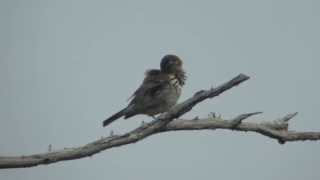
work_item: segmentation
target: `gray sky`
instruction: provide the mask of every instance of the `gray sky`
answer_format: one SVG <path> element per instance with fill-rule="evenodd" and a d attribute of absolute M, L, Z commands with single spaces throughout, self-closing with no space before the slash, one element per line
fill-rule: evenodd
<path fill-rule="evenodd" d="M 138 126 L 142 120 L 149 121 L 148 117 L 138 116 L 126 121 L 119 120 L 107 128 L 101 128 L 101 121 L 126 105 L 126 100 L 141 82 L 145 70 L 149 68 L 158 68 L 161 56 L 172 52 L 183 58 L 188 79 L 180 101 L 192 95 L 195 91 L 220 84 L 240 73 L 245 73 L 251 76 L 251 80 L 229 91 L 215 99 L 202 103 L 183 117 L 188 118 L 199 116 L 206 117 L 209 112 L 217 112 L 228 119 L 244 112 L 263 111 L 262 115 L 250 121 L 272 120 L 288 113 L 299 111 L 299 115 L 291 121 L 290 129 L 320 131 L 319 111 L 320 43 L 320 1 L 277 0 L 184 1 L 129 1 L 31 0 L 27 1 L 11 0 L 0 0 L 0 85 L 0 156 L 39 153 L 47 151 L 48 145 L 52 144 L 54 149 L 82 145 L 108 134 L 112 128 L 116 133 L 126 132 Z M 243 133 L 219 130 L 213 131 L 179 132 L 156 135 L 134 144 L 105 151 L 89 158 L 26 169 L 0 170 L 0 180 L 69 179 L 120 179 L 124 180 L 175 179 L 191 180 L 196 179 L 246 179 L 251 180 L 288 179 L 292 180 L 311 179 L 320 179 L 318 168 L 320 164 L 320 146 L 318 142 L 289 143 L 281 147 L 276 141 L 253 133 Z"/>

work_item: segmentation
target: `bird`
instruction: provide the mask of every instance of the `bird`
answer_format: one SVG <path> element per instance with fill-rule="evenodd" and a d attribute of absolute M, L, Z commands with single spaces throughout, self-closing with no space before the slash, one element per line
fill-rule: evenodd
<path fill-rule="evenodd" d="M 126 119 L 136 115 L 142 114 L 150 116 L 155 118 L 155 115 L 166 112 L 172 108 L 177 102 L 181 94 L 182 86 L 186 85 L 185 84 L 186 78 L 185 72 L 183 69 L 183 62 L 177 55 L 169 54 L 164 56 L 161 60 L 160 65 L 160 69 L 151 69 L 146 71 L 144 79 L 142 83 L 129 99 L 130 101 L 127 106 L 118 112 L 103 121 L 103 127 L 107 126 L 114 121 L 124 116 L 124 119 Z"/>

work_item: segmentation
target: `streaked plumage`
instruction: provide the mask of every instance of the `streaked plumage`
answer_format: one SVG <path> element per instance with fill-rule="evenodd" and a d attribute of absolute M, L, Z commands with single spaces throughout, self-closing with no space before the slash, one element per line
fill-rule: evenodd
<path fill-rule="evenodd" d="M 178 56 L 174 55 L 167 55 L 162 58 L 160 65 L 160 69 L 155 69 L 149 70 L 145 73 L 145 77 L 142 83 L 138 89 L 133 93 L 132 98 L 130 102 L 127 107 L 110 117 L 103 122 L 103 126 L 106 126 L 122 116 L 126 119 L 135 115 L 140 114 L 145 114 L 151 116 L 168 111 L 170 108 L 176 104 L 181 93 L 182 86 L 184 85 L 186 77 L 184 72 L 182 68 L 182 62 Z"/>

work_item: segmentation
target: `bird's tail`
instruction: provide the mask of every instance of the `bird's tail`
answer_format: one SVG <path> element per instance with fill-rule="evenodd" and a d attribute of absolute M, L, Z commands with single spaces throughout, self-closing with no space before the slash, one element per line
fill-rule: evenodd
<path fill-rule="evenodd" d="M 129 108 L 124 108 L 124 109 L 116 113 L 110 117 L 103 121 L 103 127 L 107 126 L 108 125 L 119 118 L 125 115 L 126 115 L 127 109 Z"/>

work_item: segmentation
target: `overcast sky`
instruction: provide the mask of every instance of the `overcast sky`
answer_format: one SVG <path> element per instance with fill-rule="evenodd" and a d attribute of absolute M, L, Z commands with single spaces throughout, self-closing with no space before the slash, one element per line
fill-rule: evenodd
<path fill-rule="evenodd" d="M 256 122 L 275 119 L 298 110 L 299 115 L 291 121 L 290 129 L 302 131 L 320 131 L 319 109 L 320 71 L 320 1 L 304 0 L 271 0 L 179 1 L 175 0 L 147 1 L 58 0 L 54 1 L 44 0 L 0 0 L 0 156 L 15 155 L 24 155 L 47 152 L 49 143 L 56 149 L 79 146 L 108 135 L 112 129 L 117 134 L 129 131 L 140 125 L 141 121 L 151 121 L 147 116 L 137 116 L 128 120 L 120 120 L 105 129 L 100 125 L 104 119 L 124 107 L 127 99 L 140 84 L 147 68 L 158 68 L 160 60 L 165 54 L 173 53 L 183 58 L 188 77 L 180 101 L 189 97 L 196 91 L 218 85 L 241 73 L 251 75 L 250 80 L 214 99 L 201 103 L 183 118 L 205 117 L 212 111 L 226 118 L 231 118 L 241 113 L 260 111 L 265 113 L 250 120 Z M 319 142 L 297 142 L 280 145 L 276 141 L 257 134 L 217 130 L 210 131 L 178 132 L 156 135 L 134 144 L 108 150 L 89 158 L 24 169 L 0 170 L 0 180 L 71 179 L 83 180 L 94 179 L 148 180 L 179 179 L 187 180 L 236 179 L 259 180 L 282 179 L 298 180 L 305 179 L 320 179 L 320 147 Z"/>

